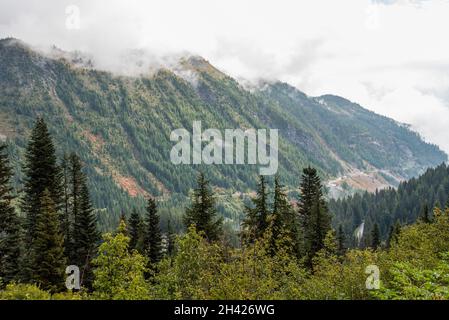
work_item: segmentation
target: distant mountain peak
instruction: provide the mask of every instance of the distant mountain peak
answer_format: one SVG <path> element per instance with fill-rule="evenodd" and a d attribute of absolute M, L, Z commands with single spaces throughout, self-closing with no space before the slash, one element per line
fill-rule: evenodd
<path fill-rule="evenodd" d="M 34 51 L 29 44 L 26 43 L 19 39 L 13 38 L 14 37 L 10 37 L 8 38 L 0 39 L 0 48 L 6 49 L 9 48 L 14 50 L 18 50 L 30 52 Z"/>
<path fill-rule="evenodd" d="M 184 57 L 180 59 L 180 65 L 186 69 L 200 73 L 205 73 L 214 77 L 221 79 L 227 77 L 225 74 L 213 66 L 209 61 L 202 57 L 197 55 L 192 55 L 190 56 Z"/>
<path fill-rule="evenodd" d="M 28 47 L 28 46 L 26 43 L 19 39 L 12 37 L 6 37 L 8 38 L 4 38 L 0 39 L 0 45 L 14 45 Z"/>

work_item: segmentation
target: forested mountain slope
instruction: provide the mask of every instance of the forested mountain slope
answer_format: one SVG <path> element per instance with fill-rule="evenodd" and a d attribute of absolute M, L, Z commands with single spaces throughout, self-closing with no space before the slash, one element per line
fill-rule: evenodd
<path fill-rule="evenodd" d="M 346 233 L 352 235 L 354 230 L 364 221 L 365 223 L 365 238 L 369 244 L 370 231 L 371 233 L 374 223 L 378 224 L 382 240 L 387 240 L 390 229 L 396 223 L 403 225 L 411 224 L 426 216 L 426 211 L 429 219 L 432 219 L 432 208 L 437 207 L 443 209 L 448 205 L 449 187 L 449 168 L 446 164 L 442 164 L 437 167 L 428 169 L 424 174 L 419 177 L 400 183 L 397 189 L 390 188 L 370 193 L 356 194 L 345 199 L 334 200 L 330 201 L 329 206 L 335 217 L 334 222 L 335 226 L 344 225 Z"/>
<path fill-rule="evenodd" d="M 15 184 L 20 185 L 20 159 L 32 126 L 37 116 L 43 116 L 50 128 L 59 153 L 76 151 L 86 164 L 94 203 L 97 208 L 104 209 L 98 218 L 102 224 L 112 226 L 121 212 L 129 212 L 133 205 L 144 205 L 143 197 L 149 195 L 156 197 L 169 208 L 177 208 L 193 186 L 199 166 L 173 165 L 170 161 L 170 151 L 174 143 L 169 138 L 172 130 L 183 127 L 191 132 L 193 120 L 201 120 L 204 128 L 271 128 L 280 130 L 279 155 L 279 173 L 283 182 L 293 189 L 297 187 L 300 168 L 310 164 L 317 168 L 324 180 L 358 171 L 380 171 L 385 180 L 392 183 L 415 175 L 446 160 L 447 156 L 435 146 L 426 143 L 415 133 L 390 119 L 372 113 L 342 98 L 331 96 L 313 98 L 284 83 L 267 84 L 255 90 L 247 90 L 236 81 L 219 71 L 202 58 L 192 57 L 181 59 L 176 69 L 161 69 L 154 73 L 134 77 L 117 75 L 93 69 L 90 62 L 83 65 L 70 59 L 70 55 L 45 55 L 14 39 L 0 40 L 0 137 L 5 137 L 11 142 L 10 151 L 18 178 Z M 236 191 L 246 193 L 254 189 L 259 166 L 228 165 L 202 166 L 213 186 L 228 193 L 231 203 Z M 238 219 L 240 207 L 231 204 L 221 210 L 230 219 Z"/>
<path fill-rule="evenodd" d="M 307 128 L 333 158 L 338 158 L 340 166 L 354 166 L 358 168 L 367 169 L 371 166 L 388 170 L 392 173 L 407 177 L 416 175 L 427 164 L 438 160 L 438 155 L 434 153 L 434 146 L 423 143 L 417 135 L 391 119 L 376 114 L 363 108 L 358 105 L 338 96 L 326 95 L 314 98 L 310 98 L 287 84 L 277 83 L 260 92 L 263 97 L 272 98 L 278 106 L 295 118 L 302 128 Z M 294 141 L 308 141 L 297 137 Z M 306 146 L 303 152 L 307 152 Z"/>

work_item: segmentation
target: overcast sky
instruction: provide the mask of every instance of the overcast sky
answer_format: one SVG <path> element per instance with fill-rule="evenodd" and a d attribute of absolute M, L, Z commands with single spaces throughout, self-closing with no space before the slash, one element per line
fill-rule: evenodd
<path fill-rule="evenodd" d="M 312 0 L 308 1 L 290 0 L 140 0 L 80 0 L 65 1 L 41 0 L 0 0 L 0 37 L 14 36 L 34 45 L 55 45 L 66 50 L 80 50 L 92 53 L 102 67 L 114 69 L 115 63 L 124 50 L 144 48 L 156 56 L 185 51 L 203 56 L 220 69 L 234 77 L 255 80 L 262 78 L 269 80 L 277 79 L 288 82 L 308 94 L 314 96 L 329 93 L 340 95 L 376 112 L 410 124 L 429 141 L 437 144 L 449 153 L 449 0 L 421 1 L 413 0 Z M 79 29 L 70 6 L 75 5 L 80 9 Z"/>

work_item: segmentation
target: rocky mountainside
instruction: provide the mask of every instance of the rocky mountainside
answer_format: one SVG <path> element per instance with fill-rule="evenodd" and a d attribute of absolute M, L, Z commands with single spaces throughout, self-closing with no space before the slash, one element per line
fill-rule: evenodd
<path fill-rule="evenodd" d="M 301 168 L 309 164 L 318 168 L 322 177 L 328 181 L 333 193 L 353 188 L 367 189 L 396 184 L 446 160 L 448 156 L 435 146 L 425 142 L 406 126 L 367 110 L 343 98 L 329 95 L 318 97 L 310 97 L 285 83 L 266 83 L 255 89 L 249 90 L 199 57 L 182 58 L 177 65 L 135 76 L 118 75 L 93 68 L 94 63 L 78 54 L 44 54 L 15 39 L 0 40 L 0 137 L 11 142 L 10 150 L 18 176 L 17 184 L 20 185 L 20 159 L 36 116 L 43 116 L 49 125 L 60 153 L 76 151 L 85 162 L 95 204 L 100 210 L 100 222 L 107 226 L 115 222 L 119 214 L 135 205 L 143 205 L 145 196 L 151 195 L 160 198 L 163 213 L 179 214 L 199 169 L 204 171 L 224 200 L 220 209 L 226 217 L 233 221 L 238 221 L 245 194 L 250 193 L 256 182 L 259 167 L 248 165 L 173 165 L 170 160 L 170 152 L 174 143 L 170 141 L 171 130 L 184 127 L 191 132 L 193 121 L 201 119 L 203 128 L 231 129 L 262 128 L 279 129 L 279 173 L 284 183 L 293 189 L 297 186 Z"/>

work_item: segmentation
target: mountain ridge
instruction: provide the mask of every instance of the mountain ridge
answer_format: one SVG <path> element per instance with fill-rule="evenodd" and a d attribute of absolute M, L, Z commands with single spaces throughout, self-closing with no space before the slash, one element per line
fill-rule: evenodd
<path fill-rule="evenodd" d="M 0 133 L 12 142 L 11 152 L 13 159 L 19 159 L 26 145 L 26 140 L 36 116 L 41 115 L 46 118 L 60 152 L 77 151 L 86 164 L 95 204 L 98 208 L 107 208 L 113 218 L 104 216 L 103 223 L 110 225 L 120 214 L 133 206 L 132 197 L 142 198 L 136 202 L 143 206 L 143 196 L 154 196 L 180 209 L 194 183 L 196 172 L 200 169 L 204 170 L 215 187 L 231 194 L 235 192 L 249 193 L 254 188 L 258 174 L 256 168 L 249 166 L 175 166 L 169 162 L 169 153 L 173 144 L 169 139 L 170 132 L 177 128 L 185 128 L 190 131 L 194 120 L 201 120 L 206 128 L 280 128 L 279 155 L 280 167 L 279 174 L 290 190 L 295 189 L 301 168 L 308 165 L 317 167 L 322 177 L 327 180 L 358 170 L 384 172 L 386 184 L 391 185 L 418 174 L 427 168 L 447 160 L 447 155 L 435 146 L 424 142 L 415 132 L 397 125 L 395 121 L 371 112 L 343 98 L 330 95 L 311 97 L 287 84 L 279 82 L 271 83 L 253 92 L 246 90 L 239 82 L 220 71 L 203 58 L 195 56 L 183 59 L 175 69 L 165 68 L 148 75 L 126 76 L 82 66 L 65 58 L 49 57 L 24 45 L 15 45 L 16 40 L 0 40 Z M 222 208 L 223 214 L 231 220 L 238 221 L 242 205 L 226 204 L 230 208 Z M 17 161 L 15 167 L 20 185 L 20 167 Z"/>

